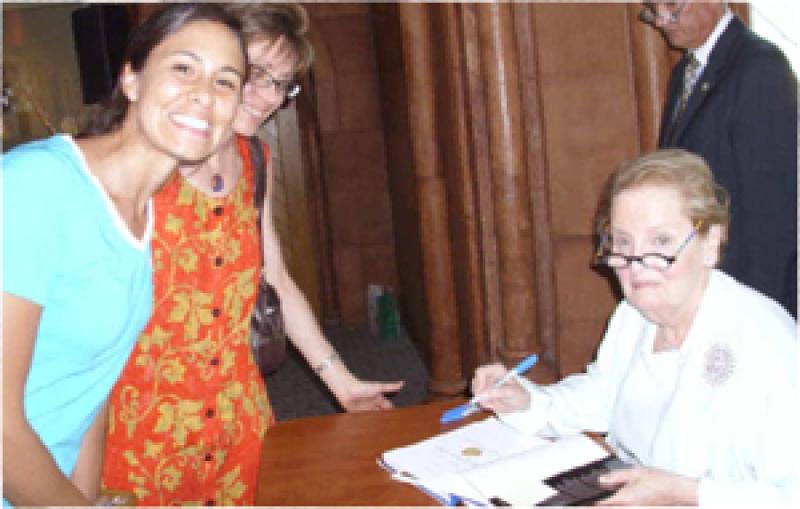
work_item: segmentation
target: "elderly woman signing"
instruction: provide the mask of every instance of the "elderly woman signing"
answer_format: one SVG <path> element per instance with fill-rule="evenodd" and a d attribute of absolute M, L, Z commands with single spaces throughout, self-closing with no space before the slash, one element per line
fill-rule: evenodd
<path fill-rule="evenodd" d="M 507 371 L 499 363 L 478 368 L 472 383 L 473 393 L 485 395 L 480 403 L 510 425 L 523 430 L 551 436 L 587 431 L 606 432 L 608 445 L 631 466 L 605 475 L 599 481 L 618 490 L 600 505 L 748 505 L 754 507 L 798 504 L 797 415 L 798 400 L 796 324 L 777 303 L 716 270 L 729 221 L 726 192 L 713 182 L 709 168 L 702 159 L 681 150 L 665 150 L 646 155 L 619 168 L 611 177 L 606 200 L 599 213 L 601 244 L 598 259 L 614 271 L 625 297 L 612 316 L 596 357 L 584 373 L 571 376 L 552 386 L 539 386 L 519 377 L 496 389 L 491 385 Z"/>

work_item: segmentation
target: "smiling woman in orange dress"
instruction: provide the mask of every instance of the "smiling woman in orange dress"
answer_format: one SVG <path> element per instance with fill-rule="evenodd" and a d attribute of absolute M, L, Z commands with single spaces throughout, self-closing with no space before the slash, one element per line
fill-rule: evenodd
<path fill-rule="evenodd" d="M 271 181 L 268 146 L 255 145 L 265 152 L 266 175 L 254 167 L 248 139 L 287 101 L 299 91 L 295 79 L 311 65 L 311 49 L 305 35 L 307 24 L 304 9 L 292 4 L 233 4 L 225 7 L 242 20 L 251 71 L 233 127 L 237 136 L 226 140 L 219 151 L 202 165 L 181 167 L 184 179 L 173 178 L 156 197 L 154 246 L 156 310 L 112 394 L 110 424 L 105 456 L 103 481 L 110 494 L 133 496 L 142 505 L 202 504 L 252 506 L 263 435 L 274 419 L 261 375 L 249 347 L 250 321 L 261 267 L 257 210 L 253 207 L 257 179 Z M 287 271 L 272 221 L 269 191 L 263 204 L 265 275 L 280 297 L 289 338 L 347 411 L 391 408 L 383 393 L 400 390 L 402 383 L 367 383 L 353 376 L 324 337 L 307 302 Z"/>

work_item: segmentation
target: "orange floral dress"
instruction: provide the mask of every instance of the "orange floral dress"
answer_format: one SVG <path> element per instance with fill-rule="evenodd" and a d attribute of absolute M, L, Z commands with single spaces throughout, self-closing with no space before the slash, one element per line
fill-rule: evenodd
<path fill-rule="evenodd" d="M 244 163 L 243 176 L 229 195 L 219 199 L 206 196 L 176 174 L 155 197 L 155 234 L 152 242 L 155 286 L 154 311 L 109 399 L 110 415 L 103 470 L 103 488 L 134 494 L 140 505 L 252 505 L 263 435 L 274 419 L 264 384 L 249 348 L 250 319 L 260 270 L 260 240 L 253 201 L 253 170 L 245 140 L 236 140 Z M 265 145 L 265 162 L 270 158 Z"/>

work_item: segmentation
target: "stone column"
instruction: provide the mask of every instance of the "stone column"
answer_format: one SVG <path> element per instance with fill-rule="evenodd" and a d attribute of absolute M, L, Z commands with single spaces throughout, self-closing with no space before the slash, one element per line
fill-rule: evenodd
<path fill-rule="evenodd" d="M 479 5 L 478 29 L 482 45 L 481 52 L 483 73 L 487 96 L 487 109 L 494 210 L 497 241 L 503 338 L 498 348 L 499 357 L 508 364 L 515 362 L 528 353 L 541 350 L 537 335 L 537 306 L 534 275 L 536 263 L 533 248 L 533 231 L 528 173 L 526 163 L 524 128 L 522 118 L 521 93 L 512 4 L 498 3 Z"/>
<path fill-rule="evenodd" d="M 431 374 L 429 389 L 433 397 L 451 396 L 462 393 L 466 387 L 462 366 L 453 272 L 452 244 L 450 240 L 446 182 L 443 175 L 436 117 L 436 77 L 438 70 L 434 64 L 430 12 L 435 6 L 416 3 L 403 3 L 398 6 L 403 42 L 403 56 L 405 64 L 408 99 L 409 122 L 420 216 L 421 243 L 428 314 L 430 318 Z"/>
<path fill-rule="evenodd" d="M 659 31 L 653 27 L 638 20 L 638 14 L 642 7 L 639 3 L 628 5 L 628 11 L 631 40 L 631 57 L 633 61 L 634 81 L 637 99 L 637 106 L 640 152 L 646 152 L 654 150 L 657 144 L 661 116 L 665 98 L 667 85 L 671 68 L 671 61 L 668 47 Z"/>

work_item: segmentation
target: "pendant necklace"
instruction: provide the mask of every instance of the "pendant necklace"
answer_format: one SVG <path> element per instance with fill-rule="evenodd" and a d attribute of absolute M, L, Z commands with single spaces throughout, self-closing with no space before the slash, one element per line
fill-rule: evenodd
<path fill-rule="evenodd" d="M 224 180 L 221 174 L 215 172 L 211 178 L 212 190 L 217 193 L 222 191 L 224 188 Z"/>

